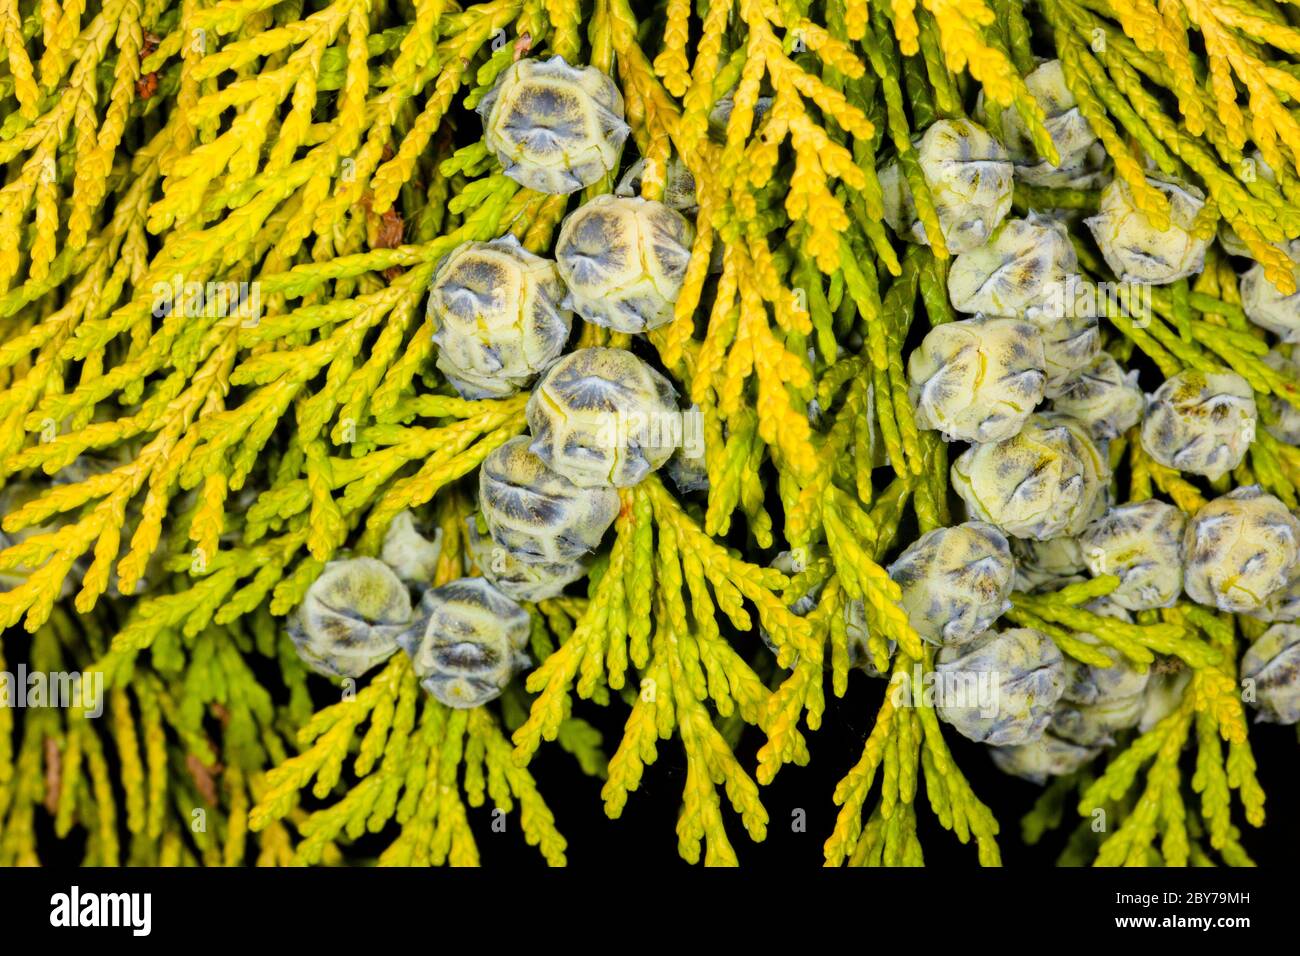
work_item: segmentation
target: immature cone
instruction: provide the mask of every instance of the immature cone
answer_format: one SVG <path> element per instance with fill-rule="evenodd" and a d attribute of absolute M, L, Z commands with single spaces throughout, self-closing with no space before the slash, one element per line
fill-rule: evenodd
<path fill-rule="evenodd" d="M 563 221 L 555 251 L 559 272 L 569 291 L 563 304 L 594 324 L 628 333 L 640 333 L 657 328 L 672 320 L 674 308 L 690 258 L 695 229 L 681 214 L 664 204 L 639 198 L 601 195 L 579 207 Z"/>
<path fill-rule="evenodd" d="M 529 449 L 530 438 L 521 435 L 501 445 L 484 459 L 479 474 L 480 506 L 494 541 L 518 561 L 537 564 L 571 564 L 594 552 L 620 510 L 620 495 L 611 487 L 581 488 L 548 467 Z"/>
<path fill-rule="evenodd" d="M 1113 747 L 1116 735 L 1137 726 L 1148 699 L 1139 693 L 1128 697 L 1119 697 L 1089 705 L 1072 704 L 1068 702 L 1061 702 L 1053 712 L 1049 730 L 1055 735 L 1081 747 Z"/>
<path fill-rule="evenodd" d="M 887 673 L 878 667 L 871 650 L 870 639 L 872 632 L 867 620 L 865 602 L 858 600 L 851 600 L 846 603 L 844 609 L 844 621 L 849 667 L 863 671 L 866 675 L 875 678 L 885 677 Z M 887 656 L 891 661 L 897 649 L 896 642 L 890 639 L 887 643 Z M 828 669 L 832 664 L 829 654 L 828 644 L 826 663 Z"/>
<path fill-rule="evenodd" d="M 1272 594 L 1286 586 L 1300 556 L 1300 523 L 1277 498 L 1264 492 L 1257 484 L 1239 488 L 1207 503 L 1192 517 L 1184 536 L 1184 587 L 1191 600 L 1229 612 L 1253 612 L 1261 608 Z"/>
<path fill-rule="evenodd" d="M 1113 179 L 1113 166 L 1104 145 L 1098 141 L 1091 144 L 1077 164 L 1068 168 L 1055 168 L 1044 162 L 1033 166 L 1015 165 L 1015 179 L 1028 185 L 1056 189 L 1094 191 L 1104 189 Z M 1078 210 L 1060 210 L 1063 219 L 1072 223 L 1079 221 L 1084 217 Z"/>
<path fill-rule="evenodd" d="M 1264 430 L 1283 443 L 1293 445 L 1300 445 L 1300 407 L 1285 399 L 1276 395 L 1269 395 L 1266 400 L 1269 406 L 1270 414 L 1265 417 Z M 1261 358 L 1264 363 L 1293 381 L 1300 381 L 1300 363 L 1275 351 L 1270 351 Z"/>
<path fill-rule="evenodd" d="M 1028 219 L 1011 219 L 1002 223 L 985 244 L 957 256 L 949 268 L 948 289 L 953 308 L 963 313 L 1005 317 L 1020 317 L 1046 311 L 1053 320 L 1063 315 L 1067 283 L 1078 267 L 1077 257 L 1063 223 L 1032 216 Z"/>
<path fill-rule="evenodd" d="M 990 748 L 989 753 L 998 769 L 1005 773 L 1030 781 L 1041 786 L 1046 783 L 1049 777 L 1064 776 L 1075 772 L 1097 757 L 1103 748 L 1081 746 L 1054 736 L 1048 731 L 1036 740 L 1022 745 L 995 747 Z"/>
<path fill-rule="evenodd" d="M 694 213 L 698 208 L 695 178 L 679 157 L 672 156 L 661 174 L 663 181 L 663 191 L 662 202 L 671 209 L 683 213 Z M 624 173 L 615 189 L 615 195 L 621 197 L 640 196 L 646 175 L 647 161 L 641 157 Z"/>
<path fill-rule="evenodd" d="M 889 575 L 902 589 L 901 605 L 921 638 L 935 644 L 960 646 L 986 630 L 1009 608 L 1015 568 L 1009 544 L 1004 535 L 993 526 L 979 522 L 968 523 L 929 531 L 910 545 L 888 569 Z"/>
<path fill-rule="evenodd" d="M 682 494 L 697 492 L 707 492 L 710 487 L 706 464 L 706 457 L 702 450 L 695 454 L 688 454 L 687 449 L 683 447 L 674 452 L 665 466 L 665 470 L 676 489 Z"/>
<path fill-rule="evenodd" d="M 1154 667 L 1144 695 L 1141 715 L 1137 727 L 1139 733 L 1145 734 L 1178 709 L 1192 676 L 1191 669 L 1179 665 L 1176 658 L 1159 659 Z M 1171 660 L 1176 670 L 1168 670 Z"/>
<path fill-rule="evenodd" d="M 288 632 L 300 658 L 314 672 L 327 676 L 358 678 L 397 651 L 399 635 L 409 626 L 412 610 L 408 589 L 389 566 L 374 558 L 360 557 L 330 561 L 308 589 L 302 603 L 290 619 Z"/>
<path fill-rule="evenodd" d="M 1248 319 L 1256 325 L 1277 335 L 1283 343 L 1300 343 L 1300 292 L 1285 295 L 1266 277 L 1264 267 L 1257 263 L 1241 277 L 1239 288 L 1242 306 Z M 1300 266 L 1292 255 L 1292 275 L 1300 281 Z"/>
<path fill-rule="evenodd" d="M 985 242 L 1010 210 L 1013 190 L 1013 169 L 1006 151 L 980 126 L 965 118 L 954 120 L 940 120 L 929 127 L 916 145 L 918 160 L 933 200 L 945 244 L 951 253 L 960 254 L 977 248 Z M 879 180 L 883 193 L 885 219 L 895 231 L 918 243 L 930 244 L 923 225 L 917 218 L 914 201 L 899 165 L 895 162 L 879 170 Z"/>
<path fill-rule="evenodd" d="M 590 571 L 590 562 L 582 560 L 564 563 L 530 564 L 519 560 L 503 550 L 495 550 L 491 555 L 488 563 L 481 567 L 484 577 L 504 594 L 514 600 L 521 602 L 536 602 L 559 597 L 568 585 L 585 577 Z"/>
<path fill-rule="evenodd" d="M 1252 612 L 1252 616 L 1267 622 L 1291 622 L 1300 620 L 1300 563 L 1291 573 L 1285 586 L 1271 593 L 1259 608 Z"/>
<path fill-rule="evenodd" d="M 1231 372 L 1209 373 L 1189 368 L 1167 380 L 1149 399 L 1141 431 L 1142 448 L 1158 463 L 1182 471 L 1217 479 L 1239 465 L 1255 437 L 1256 409 L 1253 390 L 1243 377 Z"/>
<path fill-rule="evenodd" d="M 418 620 L 399 639 L 400 646 L 411 657 L 413 668 L 423 687 L 439 702 L 453 708 L 466 709 L 484 704 L 499 696 L 514 675 L 530 663 L 525 651 L 531 631 L 530 618 L 526 611 L 483 578 L 471 576 L 425 592 L 420 604 Z"/>
<path fill-rule="evenodd" d="M 1033 415 L 1017 435 L 1001 442 L 973 445 L 956 460 L 951 469 L 952 485 L 966 503 L 971 516 L 994 525 L 1010 536 L 1045 540 L 1061 535 L 1076 535 L 1105 509 L 1110 472 L 1107 460 L 1091 439 L 1082 424 L 1066 416 L 1050 413 Z"/>
<path fill-rule="evenodd" d="M 1300 626 L 1289 624 L 1275 624 L 1256 640 L 1243 655 L 1241 663 L 1241 677 L 1243 682 L 1253 682 L 1254 697 L 1253 704 L 1258 712 L 1258 721 L 1285 724 L 1295 724 L 1300 721 Z"/>
<path fill-rule="evenodd" d="M 708 125 L 711 133 L 720 140 L 725 140 L 726 132 L 731 116 L 734 111 L 734 95 L 738 84 L 733 86 L 716 101 L 708 116 Z M 756 126 L 773 106 L 773 96 L 760 96 L 754 101 L 752 123 Z"/>
<path fill-rule="evenodd" d="M 1254 259 L 1254 253 L 1236 234 L 1229 222 L 1221 219 L 1217 232 L 1217 237 L 1223 249 L 1231 255 Z M 1258 149 L 1253 149 L 1249 157 L 1242 162 L 1241 173 L 1244 182 L 1248 169 L 1253 177 L 1270 184 L 1276 184 L 1276 175 Z M 1246 163 L 1251 164 L 1248 168 Z"/>
<path fill-rule="evenodd" d="M 788 551 L 779 552 L 769 563 L 769 567 L 775 568 L 788 576 L 793 577 L 806 571 L 810 563 L 826 560 L 826 554 L 823 548 L 817 547 L 812 553 L 810 562 L 808 554 L 804 552 Z M 803 618 L 816 607 L 825 581 L 813 584 L 810 589 L 796 599 L 788 608 L 792 614 Z M 760 634 L 763 632 L 760 624 Z"/>
<path fill-rule="evenodd" d="M 527 252 L 512 235 L 487 242 L 468 242 L 457 247 L 440 264 L 434 276 L 429 299 L 430 314 L 439 326 L 432 336 L 439 349 L 437 366 L 462 396 L 469 399 L 508 396 L 526 385 L 562 353 L 571 332 L 572 313 L 560 302 L 566 292 L 554 262 Z"/>
<path fill-rule="evenodd" d="M 908 359 L 909 396 L 916 409 L 916 423 L 920 428 L 937 429 L 947 441 L 996 442 L 1016 435 L 1043 397 L 1045 362 L 1041 340 L 1033 326 L 1013 319 L 975 319 L 941 324 L 932 329 Z"/>
<path fill-rule="evenodd" d="M 1044 125 L 1058 154 L 1058 163 L 1052 164 L 1038 154 L 1029 128 L 1016 108 L 1000 109 L 1000 138 L 1015 165 L 1015 176 L 1032 185 L 1052 185 L 1061 173 L 1075 171 L 1084 165 L 1090 148 L 1097 142 L 1097 138 L 1086 118 L 1081 114 L 1074 96 L 1066 83 L 1060 60 L 1052 59 L 1041 63 L 1024 77 L 1026 87 L 1045 115 Z M 988 106 L 981 93 L 977 108 L 978 117 Z"/>
<path fill-rule="evenodd" d="M 1029 743 L 1042 736 L 1064 687 L 1064 662 L 1061 652 L 1051 640 L 1034 629 L 1018 628 L 997 632 L 988 630 L 964 646 L 944 646 L 938 653 L 936 667 L 939 697 L 938 716 L 969 739 L 994 746 L 1011 746 Z"/>
<path fill-rule="evenodd" d="M 1089 633 L 1075 633 L 1077 639 L 1095 648 L 1112 661 L 1110 666 L 1103 667 L 1066 659 L 1066 685 L 1050 724 L 1050 732 L 1067 741 L 1084 746 L 1109 745 L 1114 742 L 1114 734 L 1137 725 L 1145 706 L 1150 671 L 1137 669 L 1117 650 Z M 1086 609 L 1096 614 L 1128 621 L 1130 616 L 1115 603 L 1103 598 L 1088 604 Z"/>
<path fill-rule="evenodd" d="M 1145 397 L 1137 383 L 1138 372 L 1124 370 L 1109 353 L 1102 351 L 1086 366 L 1070 374 L 1060 385 L 1052 406 L 1055 411 L 1071 416 L 1083 422 L 1095 439 L 1106 440 L 1117 438 L 1140 420 L 1145 406 Z"/>
<path fill-rule="evenodd" d="M 1182 592 L 1182 540 L 1186 523 L 1182 511 L 1172 505 L 1153 499 L 1112 507 L 1084 531 L 1079 538 L 1089 571 L 1094 575 L 1116 575 L 1122 583 L 1107 596 L 1122 608 L 1133 612 L 1173 606 Z"/>
<path fill-rule="evenodd" d="M 1075 537 L 1059 536 L 1040 541 L 1032 539 L 1011 538 L 1010 542 L 1016 565 L 1016 575 L 1015 590 L 1033 592 L 1042 589 L 1057 590 L 1061 584 L 1073 579 L 1081 580 L 1086 567 L 1081 546 Z"/>
<path fill-rule="evenodd" d="M 403 581 L 418 584 L 427 584 L 432 581 L 441 554 L 442 528 L 437 528 L 432 539 L 426 537 L 415 527 L 414 516 L 410 510 L 404 510 L 394 518 L 384 538 L 381 554 L 382 560 L 392 568 Z"/>
<path fill-rule="evenodd" d="M 533 440 L 529 447 L 550 468 L 580 487 L 633 486 L 665 463 L 680 443 L 681 415 L 677 408 L 677 394 L 666 378 L 625 349 L 587 348 L 570 353 L 553 365 L 540 380 L 528 402 L 526 413 Z"/>
<path fill-rule="evenodd" d="M 1062 312 L 1057 312 L 1052 308 L 1038 310 L 1026 319 L 1039 331 L 1043 344 L 1047 377 L 1043 392 L 1048 399 L 1057 397 L 1074 375 L 1091 364 L 1100 351 L 1100 332 L 1096 315 L 1068 307 Z"/>
<path fill-rule="evenodd" d="M 1147 184 L 1167 196 L 1169 209 L 1169 226 L 1159 231 L 1135 204 L 1131 189 L 1125 180 L 1117 178 L 1103 191 L 1097 215 L 1085 221 L 1097 242 L 1108 266 L 1123 281 L 1156 284 L 1165 284 L 1199 273 L 1203 267 L 1204 256 L 1210 240 L 1192 235 L 1193 225 L 1204 204 L 1204 195 L 1197 187 L 1174 180 L 1166 181 L 1147 176 Z"/>
<path fill-rule="evenodd" d="M 551 194 L 568 194 L 594 184 L 617 166 L 623 142 L 631 129 L 624 121 L 624 102 L 612 78 L 594 67 L 572 67 L 560 56 L 545 59 L 521 59 L 505 69 L 476 109 L 484 121 L 484 143 L 501 163 L 506 175 L 528 188 Z"/>
<path fill-rule="evenodd" d="M 781 551 L 770 561 L 768 566 L 774 568 L 791 577 L 803 572 L 807 567 L 808 556 L 805 552 Z M 806 617 L 817 605 L 825 582 L 818 581 L 791 603 L 786 604 L 790 613 L 798 617 Z M 758 629 L 759 636 L 764 644 L 775 656 L 781 650 L 765 627 L 760 623 Z M 824 552 L 819 548 L 815 558 L 821 561 L 824 557 Z M 799 657 L 797 655 L 791 663 L 792 668 Z"/>
<path fill-rule="evenodd" d="M 1254 259 L 1253 253 L 1237 235 L 1228 222 L 1220 221 L 1217 230 L 1216 236 L 1223 250 L 1230 255 Z"/>
<path fill-rule="evenodd" d="M 491 537 L 479 534 L 475 518 L 467 518 L 467 526 L 471 556 L 485 578 L 506 596 L 518 602 L 535 602 L 558 597 L 568 585 L 588 574 L 590 562 L 584 559 L 565 562 L 531 563 L 520 560 L 504 548 L 494 542 Z"/>

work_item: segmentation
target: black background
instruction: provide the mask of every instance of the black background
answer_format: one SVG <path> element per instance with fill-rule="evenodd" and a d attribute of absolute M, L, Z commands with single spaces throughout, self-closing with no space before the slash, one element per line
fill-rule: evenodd
<path fill-rule="evenodd" d="M 808 767 L 784 766 L 772 784 L 759 790 L 770 818 L 765 842 L 753 844 L 719 787 L 728 834 L 742 866 L 810 869 L 823 864 L 822 845 L 833 829 L 838 808 L 831 799 L 837 783 L 857 761 L 886 687 L 885 682 L 853 671 L 845 698 L 836 699 L 827 691 L 827 705 L 820 730 L 805 734 L 811 756 Z M 619 820 L 607 820 L 600 797 L 600 781 L 580 774 L 572 757 L 544 742 L 530 766 L 568 844 L 570 866 L 622 867 L 632 865 L 685 866 L 678 856 L 675 826 L 686 774 L 685 754 L 676 738 L 659 742 L 657 761 L 645 769 L 640 790 L 631 794 Z M 1300 850 L 1300 777 L 1297 773 L 1297 728 L 1252 723 L 1249 734 L 1266 800 L 1266 823 L 1259 831 L 1246 824 L 1234 792 L 1234 820 L 1242 830 L 1243 846 L 1260 865 L 1294 865 Z M 1042 791 L 1038 786 L 1003 774 L 992 764 L 985 746 L 970 742 L 944 724 L 944 735 L 957 765 L 1000 822 L 999 845 L 1005 866 L 1052 866 L 1079 818 L 1066 813 L 1060 830 L 1046 834 L 1038 845 L 1028 847 L 1021 839 L 1019 821 Z M 976 849 L 941 827 L 930 811 L 922 788 L 915 801 L 927 867 L 978 866 Z M 492 833 L 489 809 L 469 810 L 484 865 L 540 863 L 540 856 L 524 843 L 512 816 L 504 833 Z M 602 729 L 611 756 L 621 735 L 628 708 L 616 701 L 607 709 L 579 702 L 574 711 Z M 742 766 L 752 772 L 764 735 L 749 727 L 736 752 Z M 1199 815 L 1199 797 L 1189 791 L 1196 753 L 1194 744 L 1183 755 L 1184 796 L 1189 816 Z M 806 833 L 791 832 L 794 810 L 806 810 Z M 868 812 L 877 799 L 879 783 L 866 803 Z M 1134 785 L 1146 783 L 1142 772 Z"/>

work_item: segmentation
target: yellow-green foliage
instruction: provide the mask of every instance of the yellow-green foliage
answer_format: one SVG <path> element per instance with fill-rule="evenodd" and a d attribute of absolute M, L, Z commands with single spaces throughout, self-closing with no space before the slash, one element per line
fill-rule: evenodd
<path fill-rule="evenodd" d="M 477 864 L 467 806 L 518 812 L 522 834 L 551 865 L 565 862 L 566 843 L 527 763 L 555 741 L 593 778 L 611 818 L 619 815 L 668 740 L 686 755 L 678 847 L 685 860 L 734 864 L 737 832 L 761 842 L 769 821 L 762 790 L 786 764 L 805 764 L 827 700 L 849 688 L 848 603 L 864 602 L 871 656 L 891 682 L 857 762 L 845 754 L 828 864 L 920 864 L 915 801 L 921 786 L 938 821 L 995 865 L 999 825 L 957 767 L 933 707 L 897 707 L 893 692 L 934 667 L 883 566 L 908 535 L 949 524 L 948 447 L 913 421 L 902 353 L 914 324 L 948 322 L 947 253 L 912 140 L 935 119 L 962 115 L 977 93 L 1022 115 L 1043 157 L 1056 155 L 1023 77 L 1036 62 L 1022 5 L 1002 0 L 669 0 L 661 4 L 616 0 L 393 0 L 1 0 L 0 26 L 0 481 L 38 490 L 3 515 L 0 663 L 104 675 L 106 714 L 0 708 L 0 864 L 39 862 L 36 816 L 48 815 L 59 837 L 81 828 L 89 864 L 337 863 L 365 831 L 390 834 L 380 864 Z M 496 703 L 466 713 L 424 695 L 402 654 L 327 706 L 285 637 L 284 620 L 331 557 L 378 553 L 391 519 L 408 508 L 445 533 L 435 584 L 472 571 L 464 529 L 477 465 L 524 428 L 524 396 L 472 402 L 456 397 L 436 371 L 425 294 L 437 262 L 459 243 L 510 234 L 544 254 L 566 210 L 615 184 L 612 175 L 571 200 L 520 189 L 483 148 L 473 107 L 514 57 L 556 54 L 609 71 L 621 88 L 648 199 L 660 196 L 669 159 L 680 158 L 697 183 L 696 237 L 674 320 L 648 337 L 659 363 L 703 414 L 709 498 L 689 502 L 656 476 L 622 493 L 623 508 L 585 593 L 531 606 L 535 668 Z M 1035 46 L 1055 49 L 1083 112 L 1142 208 L 1159 221 L 1165 202 L 1143 179 L 1143 161 L 1202 184 L 1212 201 L 1198 230 L 1211 234 L 1221 216 L 1284 286 L 1291 266 L 1272 244 L 1300 235 L 1300 129 L 1286 104 L 1300 97 L 1300 32 L 1275 4 L 1045 0 L 1034 6 Z M 1258 827 L 1264 812 L 1233 668 L 1252 624 L 1185 603 L 1126 624 L 1083 609 L 1116 582 L 1105 577 L 1047 594 L 1017 594 L 1009 619 L 1041 629 L 1079 661 L 1105 663 L 1075 632 L 1090 632 L 1140 667 L 1175 659 L 1195 675 L 1178 709 L 1092 770 L 1054 785 L 1023 826 L 1034 840 L 1076 799 L 1083 826 L 1070 851 L 1083 863 L 1245 861 L 1231 800 Z M 1263 334 L 1245 321 L 1231 268 L 1213 255 L 1200 279 L 1156 292 L 1148 316 L 1109 315 L 1111 351 L 1145 354 L 1161 372 L 1229 366 L 1263 396 L 1296 397 L 1298 385 L 1262 362 Z M 885 230 L 877 156 L 896 153 L 934 247 L 905 246 Z M 1150 460 L 1130 435 L 1111 448 L 1130 463 L 1132 500 L 1160 493 L 1188 512 L 1215 493 Z M 1295 506 L 1300 451 L 1262 433 L 1231 484 L 1257 483 Z M 1095 193 L 1018 187 L 1018 206 L 1089 209 Z M 626 714 L 623 739 L 608 742 L 574 711 L 581 700 Z M 790 576 L 767 565 L 779 548 L 817 556 Z M 732 750 L 737 726 L 763 740 L 750 768 Z M 628 337 L 584 325 L 580 345 L 627 345 Z M 1252 146 L 1276 173 L 1276 182 L 1241 173 Z M 1086 826 L 1099 806 L 1117 822 L 1095 845 Z M 806 618 L 788 607 L 815 586 L 822 599 Z M 758 665 L 760 625 L 775 653 Z M 725 98 L 731 113 L 712 130 L 710 116 Z M 1206 57 L 1190 53 L 1189 29 L 1200 33 Z M 176 290 L 190 307 L 157 309 Z"/>

